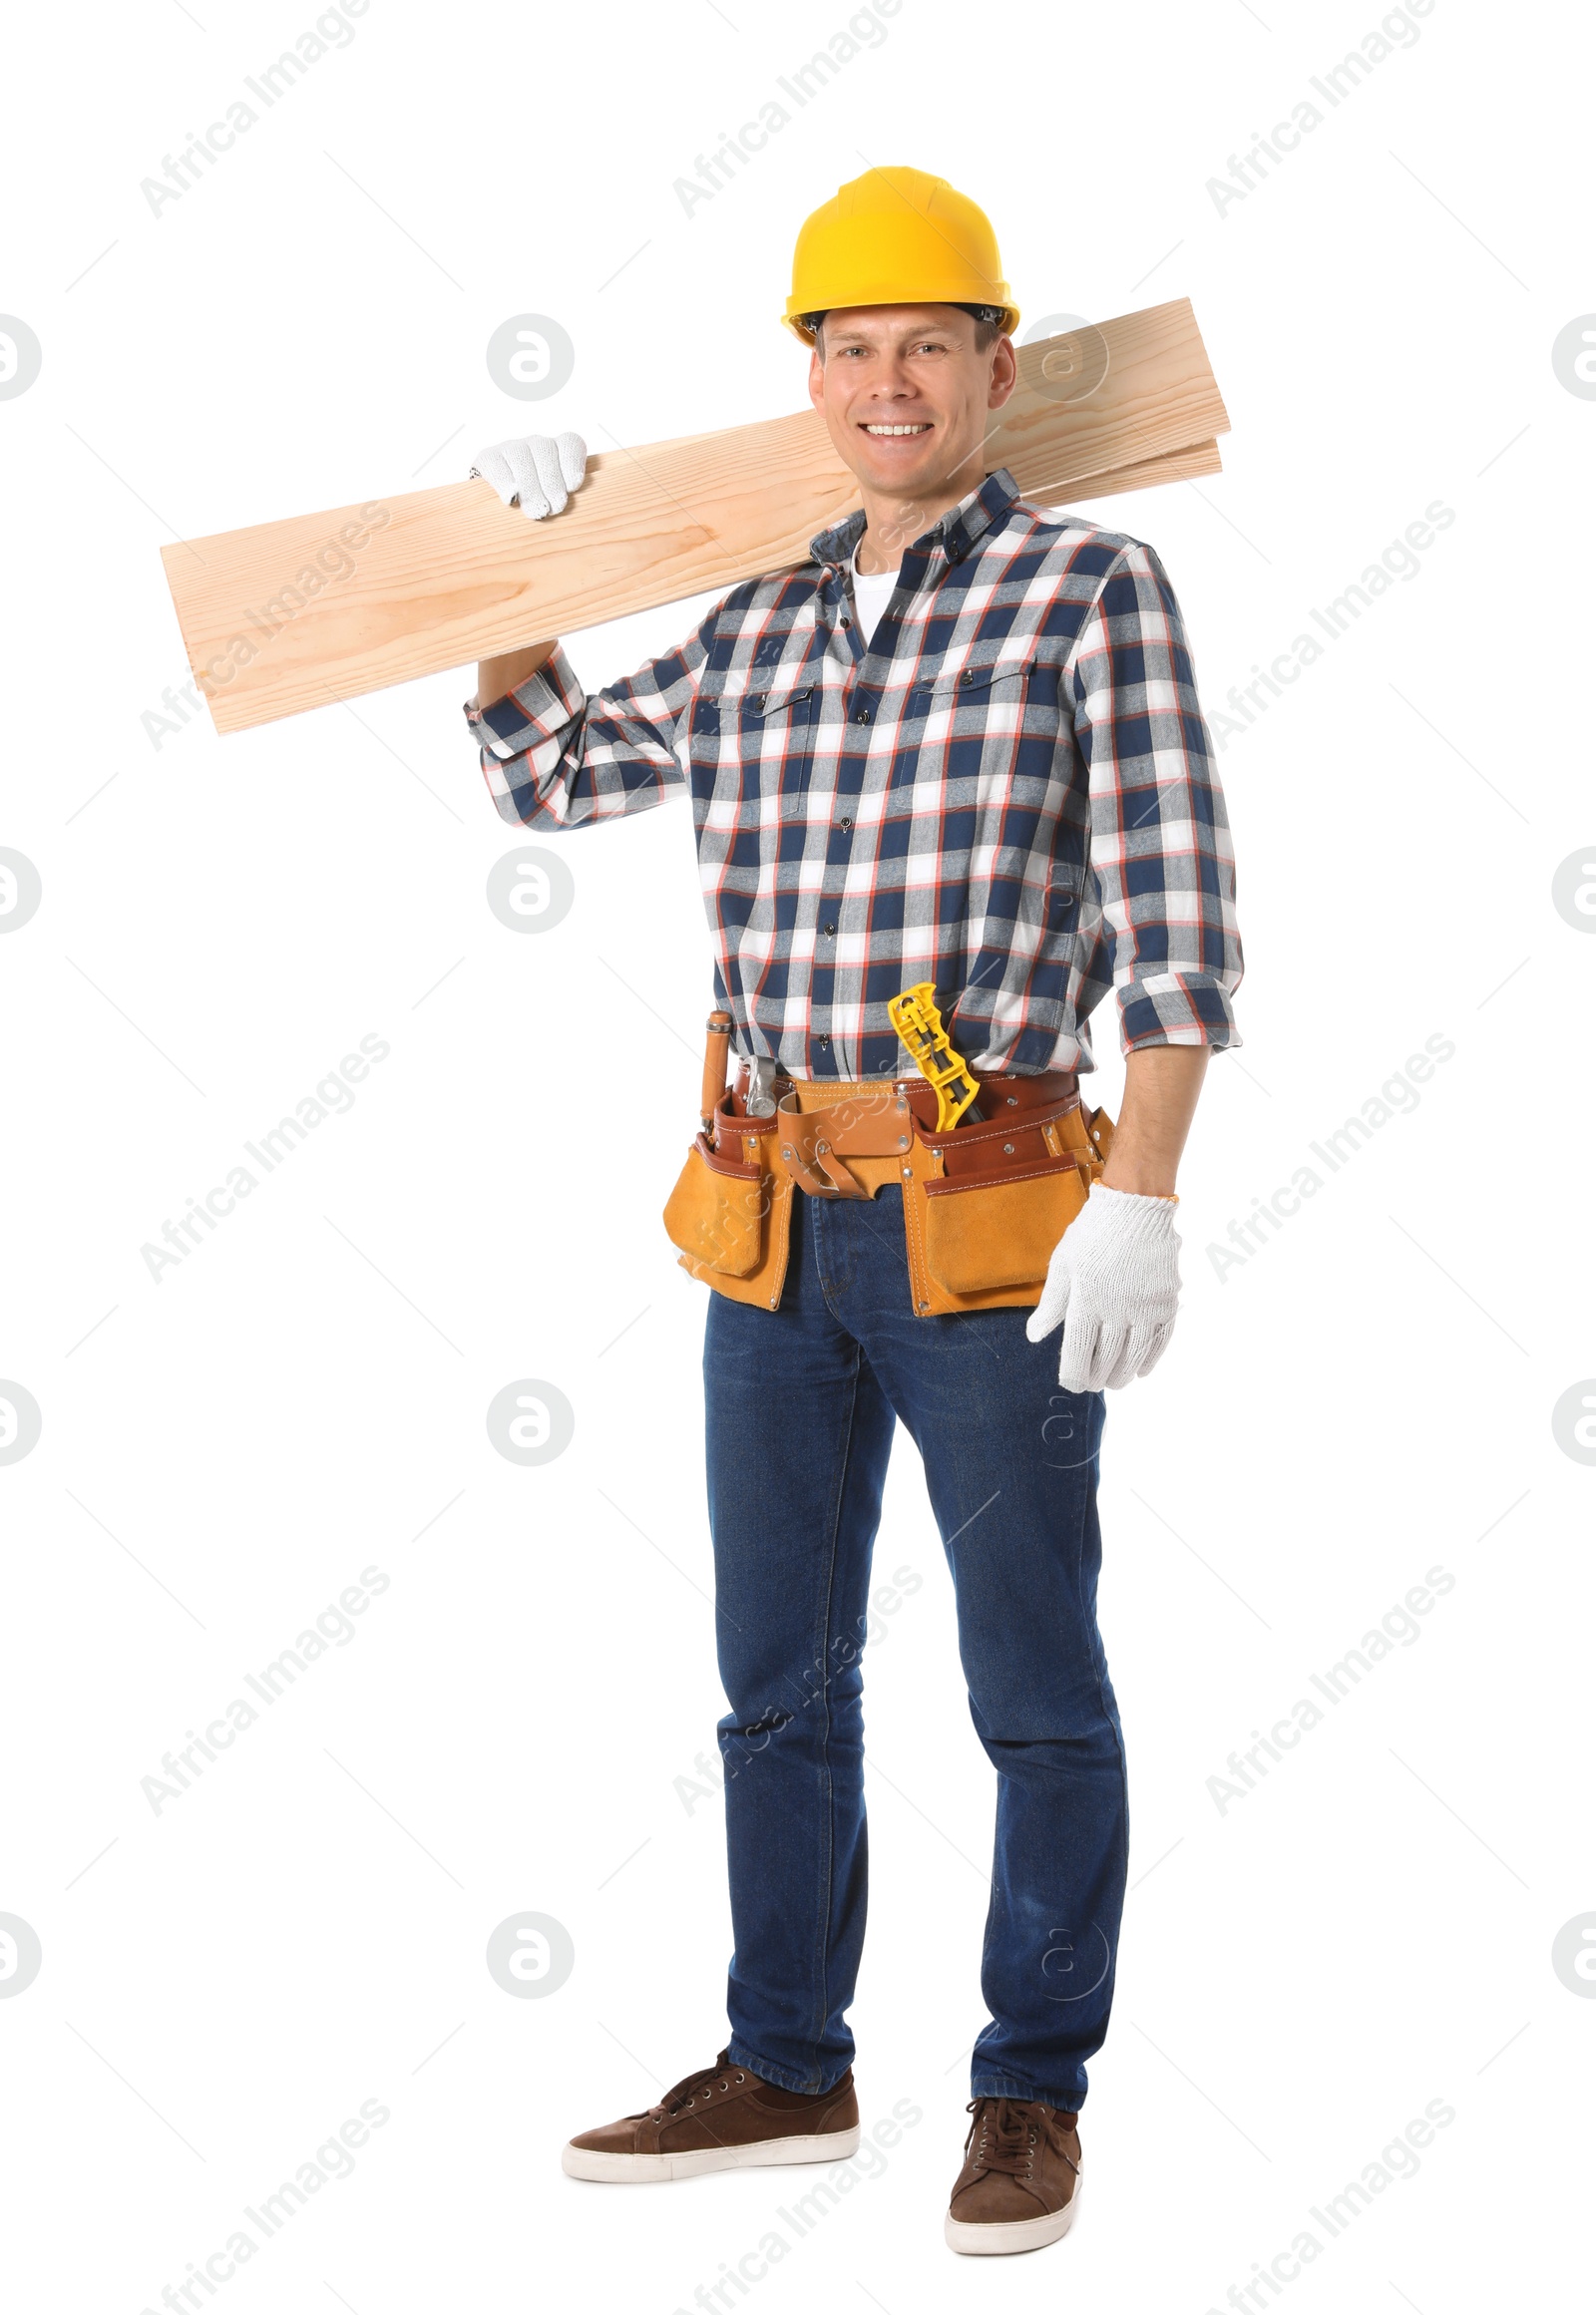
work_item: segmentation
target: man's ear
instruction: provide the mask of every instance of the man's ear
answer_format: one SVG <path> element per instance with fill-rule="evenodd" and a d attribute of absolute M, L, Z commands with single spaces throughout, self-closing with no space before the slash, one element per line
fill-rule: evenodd
<path fill-rule="evenodd" d="M 818 411 L 824 408 L 824 392 L 823 385 L 824 371 L 822 358 L 817 344 L 812 354 L 810 369 L 808 375 L 808 387 L 812 404 Z"/>
<path fill-rule="evenodd" d="M 998 340 L 995 348 L 989 387 L 989 409 L 1000 408 L 1010 397 L 1017 382 L 1017 366 L 1012 339 L 1004 333 Z"/>

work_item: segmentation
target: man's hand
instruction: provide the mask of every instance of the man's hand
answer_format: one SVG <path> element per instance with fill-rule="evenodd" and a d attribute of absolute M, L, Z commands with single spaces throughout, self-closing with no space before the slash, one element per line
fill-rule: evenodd
<path fill-rule="evenodd" d="M 478 453 L 469 472 L 489 482 L 507 506 L 518 506 L 530 520 L 541 520 L 565 510 L 569 497 L 584 481 L 588 454 L 582 437 L 568 430 L 557 437 L 533 435 L 491 446 Z"/>
<path fill-rule="evenodd" d="M 1026 1325 L 1027 1339 L 1037 1343 L 1063 1322 L 1059 1381 L 1064 1390 L 1082 1392 L 1122 1386 L 1153 1368 L 1173 1332 L 1180 1286 L 1173 1200 L 1118 1191 L 1099 1181 L 1053 1253 L 1041 1298 Z"/>
<path fill-rule="evenodd" d="M 1165 1044 L 1138 1048 L 1127 1056 L 1124 1096 L 1105 1172 L 1052 1255 L 1043 1294 L 1026 1327 L 1029 1340 L 1038 1342 L 1063 1322 L 1059 1377 L 1062 1387 L 1075 1392 L 1120 1386 L 1152 1369 L 1172 1334 L 1179 1294 L 1178 1239 L 1174 1227 L 1176 1171 L 1206 1070 L 1209 1048 Z"/>

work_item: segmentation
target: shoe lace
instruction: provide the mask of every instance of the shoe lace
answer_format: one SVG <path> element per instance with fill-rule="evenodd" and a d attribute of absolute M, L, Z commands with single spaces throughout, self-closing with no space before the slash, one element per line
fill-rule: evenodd
<path fill-rule="evenodd" d="M 985 2169 L 1019 2176 L 1030 2171 L 1038 2144 L 1045 2143 L 1077 2172 L 1079 2167 L 1066 2144 L 1068 2127 L 1061 2116 L 1039 2102 L 1019 2101 L 1004 2097 L 989 2097 L 972 2100 L 966 2108 L 973 2118 L 966 2142 L 966 2155 L 973 2155 Z"/>
<path fill-rule="evenodd" d="M 735 2082 L 740 2083 L 744 2078 L 742 2072 L 731 2067 L 728 2053 L 723 2051 L 714 2063 L 689 2075 L 673 2086 L 649 2112 L 656 2119 L 670 2119 L 705 2096 L 712 2098 L 716 2090 L 725 2091 Z"/>

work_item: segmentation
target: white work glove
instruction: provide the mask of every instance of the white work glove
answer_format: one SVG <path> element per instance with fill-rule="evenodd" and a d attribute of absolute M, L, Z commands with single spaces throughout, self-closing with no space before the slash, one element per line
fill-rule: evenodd
<path fill-rule="evenodd" d="M 564 511 L 570 494 L 584 481 L 588 454 L 583 438 L 569 430 L 556 437 L 532 435 L 485 448 L 477 454 L 469 473 L 488 481 L 508 507 L 518 506 L 529 519 L 537 521 Z"/>
<path fill-rule="evenodd" d="M 1059 1373 L 1061 1387 L 1076 1393 L 1125 1385 L 1134 1376 L 1146 1374 L 1159 1359 L 1172 1334 L 1179 1299 L 1178 1238 L 1174 1226 L 1174 1204 L 1161 1198 L 1115 1191 L 1098 1182 L 1052 1255 L 1042 1295 L 1026 1326 L 1027 1339 L 1038 1343 L 1063 1321 Z"/>

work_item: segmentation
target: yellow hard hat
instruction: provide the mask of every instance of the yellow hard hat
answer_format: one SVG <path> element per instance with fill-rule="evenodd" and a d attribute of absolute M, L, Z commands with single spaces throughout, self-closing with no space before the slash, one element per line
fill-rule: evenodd
<path fill-rule="evenodd" d="M 981 304 L 1002 311 L 1001 329 L 1011 334 L 1020 316 L 1002 272 L 996 236 L 985 211 L 945 180 L 908 167 L 873 168 L 845 186 L 802 223 L 795 246 L 791 292 L 782 320 L 808 343 L 814 335 L 800 317 L 829 309 L 886 304 Z"/>

